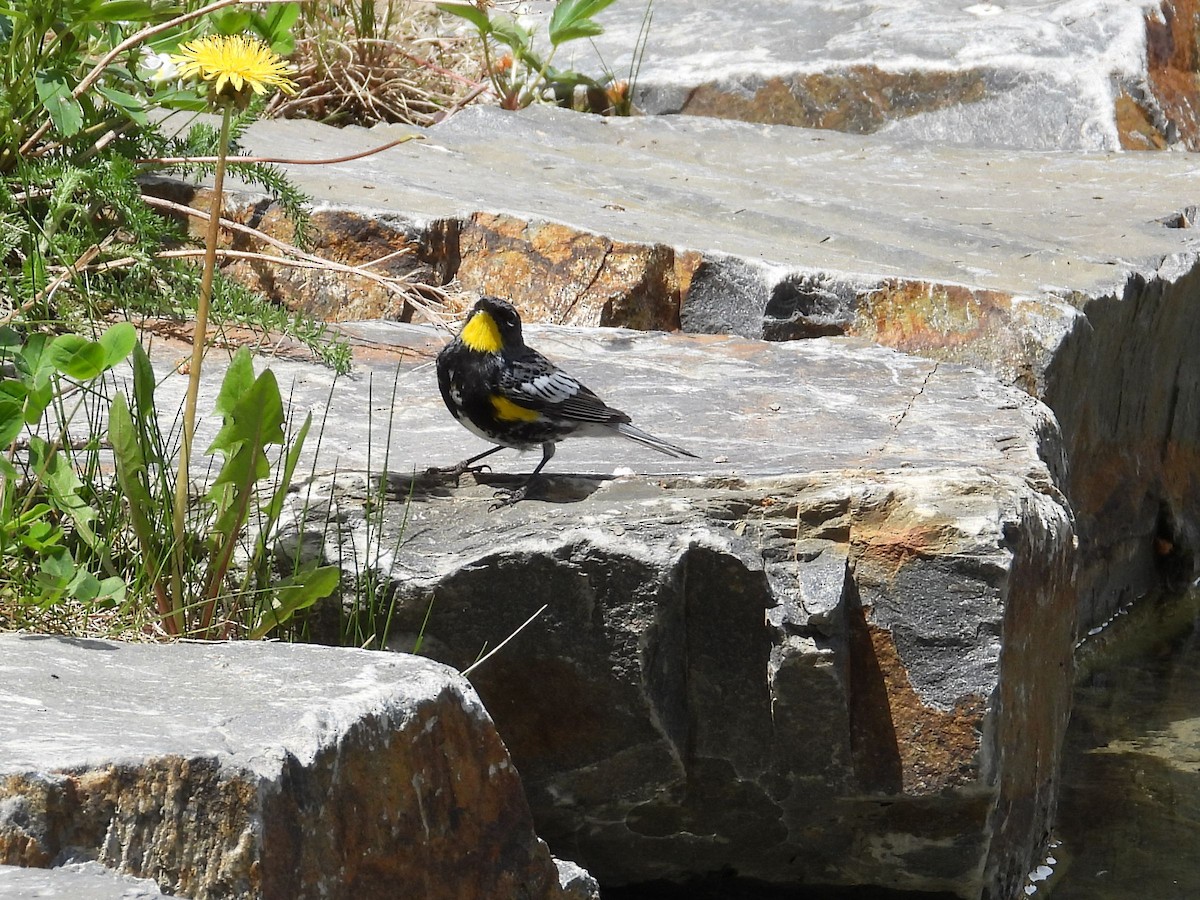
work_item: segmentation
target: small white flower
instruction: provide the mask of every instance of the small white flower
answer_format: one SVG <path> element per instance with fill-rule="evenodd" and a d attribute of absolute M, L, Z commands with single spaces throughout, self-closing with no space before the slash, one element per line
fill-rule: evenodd
<path fill-rule="evenodd" d="M 160 83 L 177 80 L 179 76 L 178 67 L 169 53 L 154 53 L 148 49 L 144 49 L 140 61 L 140 66 L 148 75 L 148 79 L 154 83 Z"/>

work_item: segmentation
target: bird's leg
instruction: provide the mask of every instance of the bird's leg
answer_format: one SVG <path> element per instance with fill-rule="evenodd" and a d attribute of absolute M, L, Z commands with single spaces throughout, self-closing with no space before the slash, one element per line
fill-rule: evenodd
<path fill-rule="evenodd" d="M 524 484 L 516 490 L 500 490 L 495 493 L 495 502 L 489 507 L 490 511 L 515 504 L 524 499 L 530 486 L 538 476 L 541 471 L 554 455 L 556 447 L 555 442 L 549 441 L 542 444 L 543 457 Z"/>
<path fill-rule="evenodd" d="M 477 455 L 450 467 L 434 468 L 427 470 L 428 474 L 449 475 L 453 477 L 455 486 L 459 486 L 461 476 L 466 473 L 477 473 L 485 471 L 490 471 L 490 467 L 486 465 L 474 466 L 473 464 L 482 459 L 505 448 L 501 445 L 497 445 Z"/>

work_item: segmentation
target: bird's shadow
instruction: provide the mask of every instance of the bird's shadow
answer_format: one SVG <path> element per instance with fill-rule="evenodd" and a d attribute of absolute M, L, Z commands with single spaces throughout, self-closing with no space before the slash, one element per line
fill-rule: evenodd
<path fill-rule="evenodd" d="M 441 469 L 433 468 L 418 473 L 387 472 L 388 491 L 399 500 L 414 499 L 450 498 L 458 491 L 469 488 L 473 484 L 483 485 L 500 492 L 517 490 L 527 481 L 528 475 L 499 473 L 489 471 L 463 473 L 457 480 L 453 472 Z M 612 476 L 555 473 L 551 475 L 541 474 L 534 480 L 522 502 L 537 501 L 552 503 L 576 503 L 588 498 L 606 483 L 613 480 Z"/>

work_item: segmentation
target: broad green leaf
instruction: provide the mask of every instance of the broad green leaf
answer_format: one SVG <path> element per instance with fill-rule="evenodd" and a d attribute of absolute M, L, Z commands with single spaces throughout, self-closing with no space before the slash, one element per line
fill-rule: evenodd
<path fill-rule="evenodd" d="M 229 417 L 239 401 L 255 382 L 251 354 L 247 348 L 243 347 L 236 352 L 227 369 L 214 405 L 214 412 L 224 418 Z"/>
<path fill-rule="evenodd" d="M 54 398 L 54 387 L 50 382 L 41 387 L 31 391 L 27 394 L 25 402 L 24 415 L 27 424 L 34 425 L 41 421 L 43 414 Z"/>
<path fill-rule="evenodd" d="M 227 10 L 209 15 L 209 19 L 218 33 L 224 35 L 233 35 L 243 33 L 250 29 L 253 20 L 251 12 L 243 10 Z"/>
<path fill-rule="evenodd" d="M 301 9 L 298 2 L 276 4 L 270 7 L 260 16 L 269 28 L 272 35 L 280 34 L 291 29 L 299 17 Z"/>
<path fill-rule="evenodd" d="M 497 16 L 492 26 L 492 33 L 498 41 L 508 46 L 518 55 L 524 58 L 531 53 L 532 33 L 520 25 L 514 17 L 502 14 Z"/>
<path fill-rule="evenodd" d="M 27 376 L 23 380 L 30 387 L 35 389 L 47 385 L 55 370 L 54 365 L 48 354 L 49 337 L 45 334 L 36 333 L 29 336 L 15 361 L 19 371 Z"/>
<path fill-rule="evenodd" d="M 245 367 L 249 368 L 249 352 L 244 348 L 236 354 L 218 399 L 218 406 L 225 410 L 223 425 L 207 451 L 209 455 L 220 452 L 225 460 L 207 495 L 219 510 L 210 535 L 219 560 L 214 571 L 223 571 L 231 551 L 251 508 L 254 484 L 268 475 L 270 470 L 265 450 L 268 444 L 281 444 L 283 439 L 284 409 L 273 371 L 267 369 L 235 400 L 228 389 L 231 378 L 240 381 L 243 376 L 242 365 L 235 366 L 241 356 L 246 360 Z"/>
<path fill-rule="evenodd" d="M 9 356 L 16 352 L 23 344 L 23 339 L 20 333 L 10 325 L 0 326 L 0 351 L 5 356 Z"/>
<path fill-rule="evenodd" d="M 594 15 L 609 6 L 615 0 L 562 0 L 556 5 L 548 27 L 548 35 L 551 42 L 555 46 L 571 40 L 583 37 L 593 37 L 603 33 L 603 27 L 590 18 Z"/>
<path fill-rule="evenodd" d="M 335 565 L 315 568 L 284 579 L 273 586 L 269 607 L 263 610 L 251 632 L 252 639 L 259 639 L 275 628 L 286 623 L 295 613 L 310 606 L 333 593 L 340 581 L 341 571 Z"/>
<path fill-rule="evenodd" d="M 152 500 L 146 484 L 145 458 L 138 442 L 139 433 L 132 419 L 125 395 L 118 394 L 111 405 L 109 417 L 109 438 L 113 452 L 118 481 L 129 508 L 131 524 L 143 555 L 143 569 L 156 577 L 160 570 L 158 563 L 158 550 L 151 521 Z"/>
<path fill-rule="evenodd" d="M 64 334 L 54 339 L 49 348 L 48 355 L 55 368 L 72 378 L 81 381 L 88 381 L 104 373 L 107 354 L 101 345 L 75 334 Z"/>
<path fill-rule="evenodd" d="M 31 463 L 36 471 L 41 471 L 55 507 L 74 522 L 76 533 L 94 550 L 104 549 L 91 526 L 98 517 L 98 512 L 82 499 L 80 494 L 83 484 L 71 463 L 62 453 L 49 453 L 49 446 L 39 438 L 31 441 L 30 452 Z"/>
<path fill-rule="evenodd" d="M 284 57 L 289 55 L 295 50 L 295 39 L 291 31 L 300 13 L 300 5 L 296 3 L 284 3 L 269 6 L 263 14 L 254 16 L 256 30 L 274 53 Z"/>
<path fill-rule="evenodd" d="M 88 18 L 94 21 L 103 22 L 144 22 L 162 17 L 157 15 L 153 5 L 143 0 L 109 0 L 93 7 L 89 14 Z M 161 13 L 161 9 L 157 13 Z"/>
<path fill-rule="evenodd" d="M 49 555 L 43 559 L 39 568 L 44 575 L 48 577 L 53 587 L 62 587 L 69 583 L 76 573 L 76 565 L 69 553 L 64 547 L 57 552 Z"/>
<path fill-rule="evenodd" d="M 84 120 L 83 108 L 72 95 L 72 90 L 62 73 L 41 71 L 34 74 L 35 88 L 41 103 L 57 131 L 65 137 L 73 136 L 81 130 Z"/>
<path fill-rule="evenodd" d="M 95 576 L 80 567 L 74 577 L 67 586 L 67 591 L 73 598 L 89 604 L 99 596 L 101 586 L 99 581 Z"/>
<path fill-rule="evenodd" d="M 97 85 L 93 88 L 114 106 L 121 110 L 134 122 L 139 125 L 145 126 L 149 124 L 149 118 L 145 112 L 147 104 L 145 99 L 104 85 Z"/>
<path fill-rule="evenodd" d="M 302 449 L 312 422 L 312 416 L 310 412 L 288 448 L 283 460 L 283 468 L 276 479 L 276 489 L 270 500 L 264 507 L 266 523 L 265 531 L 269 531 L 279 516 L 294 475 Z"/>
<path fill-rule="evenodd" d="M 0 448 L 6 448 L 19 435 L 25 424 L 23 398 L 19 399 L 5 393 L 0 393 Z"/>
<path fill-rule="evenodd" d="M 116 604 L 123 603 L 126 597 L 127 587 L 126 582 L 119 576 L 112 576 L 101 580 L 99 596 L 110 599 Z"/>
<path fill-rule="evenodd" d="M 130 322 L 121 322 L 112 326 L 99 338 L 98 343 L 105 353 L 104 369 L 107 370 L 125 360 L 138 342 L 136 329 Z"/>
<path fill-rule="evenodd" d="M 492 32 L 492 25 L 486 13 L 472 5 L 464 3 L 437 3 L 436 6 L 440 11 L 461 17 L 475 26 L 484 37 Z"/>
<path fill-rule="evenodd" d="M 210 455 L 219 452 L 226 456 L 226 461 L 213 484 L 214 488 L 225 483 L 248 483 L 264 477 L 270 472 L 264 452 L 268 444 L 282 444 L 284 416 L 282 401 L 274 374 L 270 369 L 264 371 L 226 417 L 222 427 L 206 452 Z M 253 466 L 249 472 L 243 472 L 241 466 Z"/>

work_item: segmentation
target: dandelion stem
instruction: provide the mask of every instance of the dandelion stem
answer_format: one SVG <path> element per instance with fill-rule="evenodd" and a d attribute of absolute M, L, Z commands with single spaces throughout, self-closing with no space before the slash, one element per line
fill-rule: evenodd
<path fill-rule="evenodd" d="M 184 605 L 183 586 L 187 541 L 185 529 L 189 494 L 189 464 L 193 446 L 197 403 L 203 360 L 207 339 L 207 330 L 217 253 L 217 246 L 223 202 L 223 186 L 231 129 L 232 107 L 227 104 L 223 108 L 213 189 L 211 213 L 206 234 L 205 253 L 194 329 L 192 353 L 183 419 L 183 437 L 173 512 L 174 550 L 175 564 L 172 568 L 172 591 L 176 624 L 180 626 L 181 611 Z"/>

